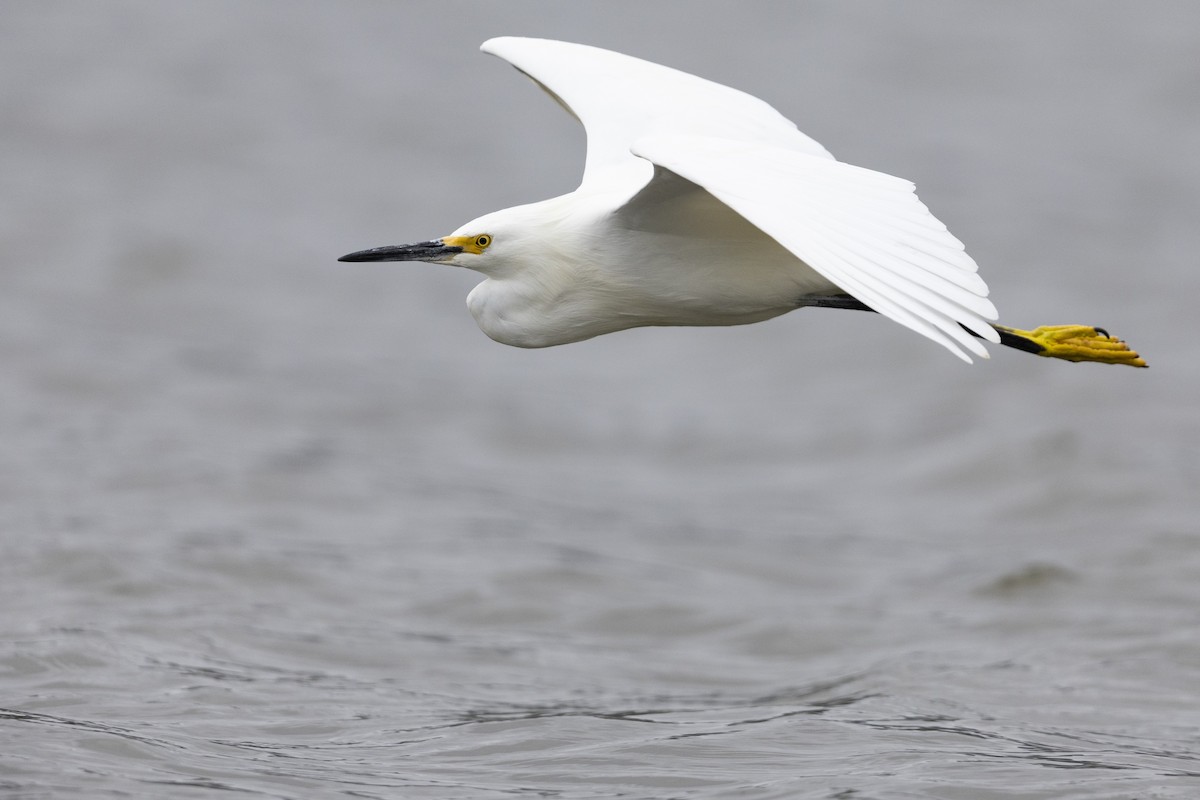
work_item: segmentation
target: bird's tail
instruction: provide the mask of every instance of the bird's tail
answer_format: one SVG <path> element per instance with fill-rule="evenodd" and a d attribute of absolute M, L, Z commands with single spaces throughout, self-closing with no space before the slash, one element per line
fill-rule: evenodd
<path fill-rule="evenodd" d="M 1111 364 L 1122 364 L 1137 367 L 1148 367 L 1147 363 L 1122 340 L 1111 336 L 1102 328 L 1083 325 L 1042 326 L 1030 331 L 996 325 L 992 325 L 1000 334 L 1001 344 L 1045 357 L 1062 359 L 1074 362 L 1095 362 Z"/>

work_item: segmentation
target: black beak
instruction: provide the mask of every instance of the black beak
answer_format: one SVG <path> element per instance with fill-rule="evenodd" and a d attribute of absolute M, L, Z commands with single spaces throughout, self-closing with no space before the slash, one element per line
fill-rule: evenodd
<path fill-rule="evenodd" d="M 431 240 L 414 244 L 379 247 L 355 252 L 339 257 L 338 262 L 404 261 L 416 261 L 439 262 L 463 251 L 462 247 L 446 245 L 442 240 Z"/>

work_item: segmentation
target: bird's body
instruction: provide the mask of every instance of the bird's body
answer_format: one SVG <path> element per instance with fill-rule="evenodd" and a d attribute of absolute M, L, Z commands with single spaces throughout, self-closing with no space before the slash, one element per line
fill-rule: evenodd
<path fill-rule="evenodd" d="M 521 347 L 544 347 L 574 342 L 633 327 L 657 325 L 735 325 L 761 321 L 807 305 L 872 309 L 937 342 L 969 362 L 970 354 L 987 357 L 979 338 L 1066 359 L 1145 364 L 1120 342 L 1088 326 L 1070 326 L 1059 338 L 992 325 L 997 315 L 986 286 L 960 242 L 921 204 L 908 181 L 840 162 L 766 103 L 749 95 L 676 70 L 601 49 L 555 41 L 506 37 L 487 41 L 482 48 L 514 64 L 585 125 L 589 138 L 581 187 L 569 194 L 484 215 L 442 239 L 351 253 L 343 261 L 421 260 L 470 267 L 486 277 L 468 296 L 467 305 L 482 331 L 498 342 Z"/>
<path fill-rule="evenodd" d="M 543 347 L 574 342 L 628 328 L 651 325 L 731 325 L 758 322 L 795 309 L 804 297 L 841 291 L 769 237 L 703 191 L 693 190 L 660 202 L 627 204 L 613 215 L 611 192 L 572 194 L 507 211 L 505 220 L 484 220 L 471 225 L 504 232 L 517 213 L 542 222 L 537 226 L 514 225 L 514 230 L 535 231 L 520 240 L 523 250 L 532 254 L 513 269 L 497 268 L 468 295 L 467 305 L 482 330 L 498 342 L 523 347 Z M 494 248 L 500 248 L 500 234 L 495 234 Z"/>

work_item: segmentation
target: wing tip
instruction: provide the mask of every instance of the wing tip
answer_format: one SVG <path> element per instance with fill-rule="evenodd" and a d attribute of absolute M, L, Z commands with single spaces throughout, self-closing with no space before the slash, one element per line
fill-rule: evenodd
<path fill-rule="evenodd" d="M 510 36 L 505 36 L 490 37 L 482 43 L 479 48 L 482 52 L 508 60 L 514 54 L 513 49 L 525 46 L 550 45 L 570 45 L 571 43 L 534 37 Z"/>
<path fill-rule="evenodd" d="M 481 52 L 493 55 L 499 55 L 498 50 L 503 48 L 507 44 L 520 40 L 521 37 L 501 36 L 489 38 L 482 43 L 479 48 Z"/>

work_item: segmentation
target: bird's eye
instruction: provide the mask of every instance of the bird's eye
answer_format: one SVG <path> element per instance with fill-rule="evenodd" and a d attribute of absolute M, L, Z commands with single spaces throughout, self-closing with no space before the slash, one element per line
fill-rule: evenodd
<path fill-rule="evenodd" d="M 483 249 L 487 248 L 492 243 L 492 236 L 485 234 L 475 237 L 474 243 L 478 248 Z"/>

